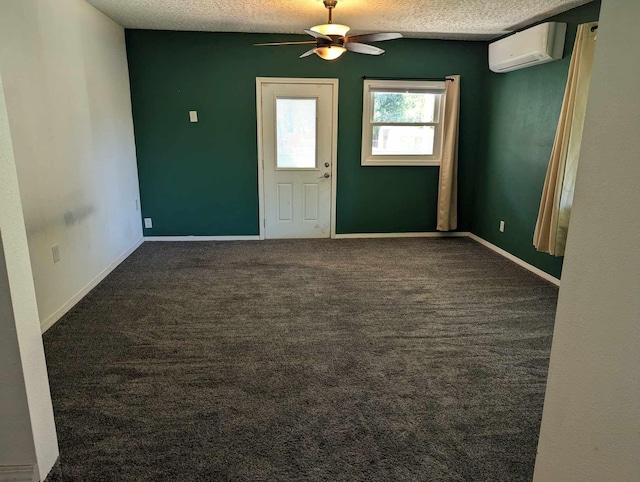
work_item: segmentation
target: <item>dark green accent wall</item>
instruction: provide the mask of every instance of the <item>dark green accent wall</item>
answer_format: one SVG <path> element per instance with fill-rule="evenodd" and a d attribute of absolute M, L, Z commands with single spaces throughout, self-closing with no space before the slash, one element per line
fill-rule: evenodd
<path fill-rule="evenodd" d="M 308 40 L 302 36 L 126 30 L 143 217 L 153 218 L 153 229 L 145 229 L 145 235 L 258 235 L 257 155 L 255 77 L 326 77 L 339 79 L 339 108 L 337 222 L 337 233 L 378 232 L 414 232 L 435 230 L 438 169 L 431 167 L 361 167 L 360 160 L 362 117 L 362 76 L 437 77 L 453 74 L 461 74 L 460 175 L 459 230 L 471 230 L 477 166 L 485 116 L 486 43 L 408 39 L 385 42 L 386 56 L 376 57 L 347 53 L 335 62 L 325 62 L 315 56 L 297 59 L 307 46 L 279 47 L 253 47 L 253 43 L 275 41 Z M 198 110 L 200 123 L 194 124 L 188 122 L 188 110 Z"/>
<path fill-rule="evenodd" d="M 531 243 L 544 180 L 558 120 L 577 24 L 598 19 L 600 4 L 598 0 L 549 19 L 569 23 L 563 60 L 504 74 L 492 74 L 487 67 L 487 43 L 404 39 L 384 43 L 387 54 L 379 58 L 348 53 L 335 62 L 325 62 L 314 56 L 304 59 L 296 58 L 308 46 L 276 47 L 253 47 L 258 42 L 306 40 L 305 36 L 126 30 L 143 217 L 151 217 L 155 227 L 145 230 L 145 235 L 258 235 L 258 217 L 255 77 L 323 77 L 339 79 L 337 233 L 435 231 L 438 168 L 428 167 L 360 167 L 362 108 L 362 76 L 403 77 L 440 77 L 451 74 L 462 75 L 459 172 L 459 230 L 472 232 L 558 278 L 561 273 L 562 259 L 537 252 Z M 200 123 L 188 123 L 188 110 L 198 110 Z M 506 233 L 499 233 L 499 220 L 506 220 Z"/>
<path fill-rule="evenodd" d="M 553 276 L 560 277 L 563 259 L 537 252 L 533 246 L 532 241 L 545 177 L 560 112 L 577 25 L 598 19 L 600 2 L 593 2 L 548 19 L 568 23 L 568 29 L 563 60 L 503 74 L 487 73 L 485 134 L 482 148 L 484 155 L 477 172 L 476 201 L 473 215 L 472 232 Z M 499 232 L 499 220 L 507 222 L 504 234 Z"/>

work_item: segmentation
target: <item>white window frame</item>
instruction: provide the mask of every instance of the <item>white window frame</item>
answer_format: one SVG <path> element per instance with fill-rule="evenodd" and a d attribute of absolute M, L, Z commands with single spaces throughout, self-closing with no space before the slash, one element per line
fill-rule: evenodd
<path fill-rule="evenodd" d="M 445 81 L 370 80 L 364 80 L 363 97 L 363 118 L 361 166 L 439 166 L 441 161 L 443 137 L 445 95 Z M 441 96 L 437 102 L 436 111 L 437 115 L 436 122 L 408 123 L 373 122 L 373 93 L 382 90 L 403 93 L 410 91 L 417 91 L 427 93 L 440 94 Z M 434 145 L 433 155 L 372 155 L 372 132 L 375 125 L 426 126 L 435 126 Z"/>

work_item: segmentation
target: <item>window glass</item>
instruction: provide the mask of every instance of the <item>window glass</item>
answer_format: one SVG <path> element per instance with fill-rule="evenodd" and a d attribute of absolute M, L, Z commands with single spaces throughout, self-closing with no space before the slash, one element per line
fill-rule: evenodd
<path fill-rule="evenodd" d="M 361 165 L 367 166 L 436 166 L 440 164 L 442 152 L 444 107 L 446 91 L 445 81 L 395 80 L 381 79 L 371 80 L 365 79 L 363 86 L 363 119 Z"/>
<path fill-rule="evenodd" d="M 373 92 L 373 122 L 390 123 L 405 123 L 428 122 L 434 122 L 435 116 L 436 95 L 429 93 L 412 93 L 390 92 Z"/>
<path fill-rule="evenodd" d="M 276 167 L 280 169 L 315 169 L 317 164 L 316 160 L 317 118 L 317 99 L 291 98 L 276 98 L 276 132 L 277 144 Z"/>
<path fill-rule="evenodd" d="M 434 146 L 435 126 L 378 125 L 373 126 L 372 141 L 372 155 L 376 156 L 383 155 L 433 155 L 434 151 Z"/>

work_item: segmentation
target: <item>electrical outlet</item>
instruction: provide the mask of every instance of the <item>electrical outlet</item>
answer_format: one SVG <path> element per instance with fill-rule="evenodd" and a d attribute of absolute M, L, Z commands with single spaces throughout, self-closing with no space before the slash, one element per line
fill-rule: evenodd
<path fill-rule="evenodd" d="M 149 229 L 153 227 L 152 218 L 144 218 L 144 224 L 145 228 Z"/>
<path fill-rule="evenodd" d="M 505 221 L 503 220 L 501 220 L 499 226 L 499 230 L 500 232 L 504 232 L 505 230 Z"/>
<path fill-rule="evenodd" d="M 52 251 L 53 261 L 54 263 L 58 263 L 60 260 L 60 255 L 59 246 L 56 244 L 51 247 Z"/>
<path fill-rule="evenodd" d="M 198 121 L 198 112 L 196 111 L 189 111 L 190 122 L 193 123 L 197 123 Z"/>

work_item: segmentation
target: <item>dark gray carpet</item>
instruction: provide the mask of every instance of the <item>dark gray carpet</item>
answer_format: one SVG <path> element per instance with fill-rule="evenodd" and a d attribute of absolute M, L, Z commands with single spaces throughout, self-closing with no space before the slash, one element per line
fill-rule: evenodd
<path fill-rule="evenodd" d="M 64 480 L 63 477 L 60 459 L 58 458 L 49 472 L 44 481 L 45 482 L 61 482 Z"/>
<path fill-rule="evenodd" d="M 145 243 L 44 336 L 65 480 L 104 481 L 512 481 L 532 479 L 557 293 L 553 286 L 468 239 L 383 239 L 375 240 L 308 240 L 216 243 Z"/>

